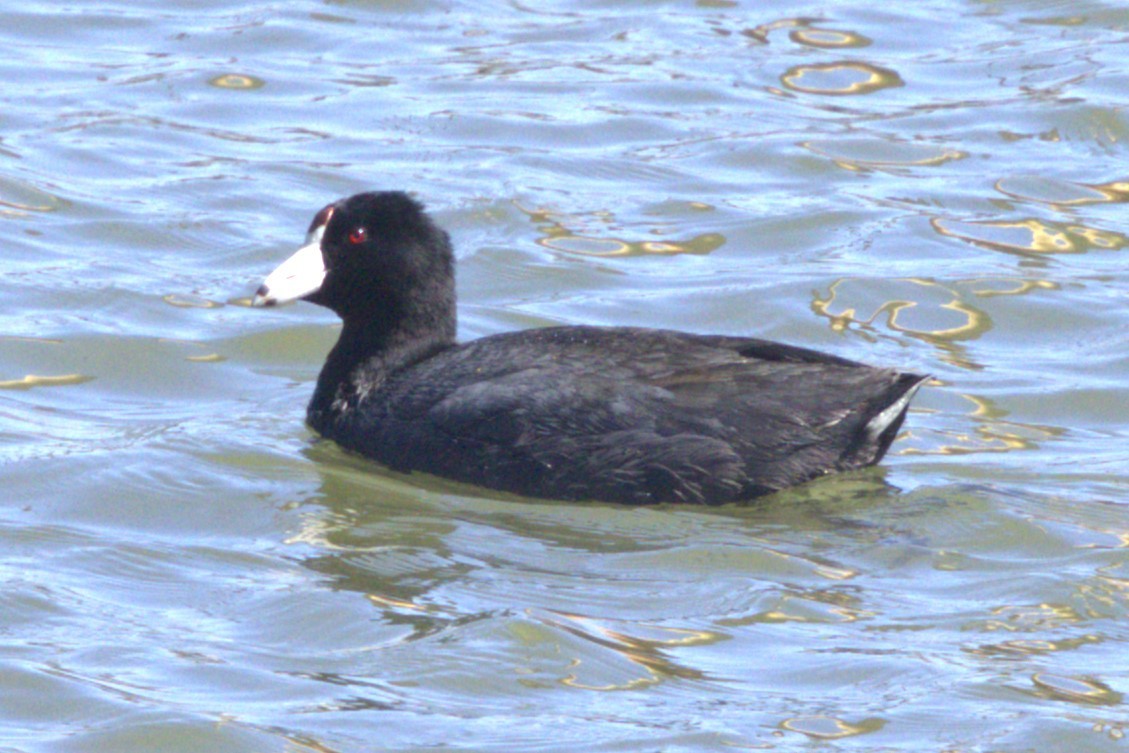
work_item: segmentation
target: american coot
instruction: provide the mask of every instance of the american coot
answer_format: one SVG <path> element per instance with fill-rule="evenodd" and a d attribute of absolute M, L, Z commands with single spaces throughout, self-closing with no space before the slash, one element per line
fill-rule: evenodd
<path fill-rule="evenodd" d="M 253 298 L 254 306 L 267 306 L 300 298 L 332 309 L 344 320 L 341 335 L 322 369 L 307 414 L 308 423 L 323 436 L 399 471 L 422 471 L 499 490 L 546 498 L 641 503 L 676 502 L 717 504 L 759 496 L 830 473 L 871 465 L 882 459 L 903 421 L 910 400 L 927 377 L 872 367 L 827 354 L 758 339 L 628 327 L 565 326 L 505 333 L 457 345 L 453 255 L 448 236 L 403 192 L 361 193 L 327 206 L 315 216 L 305 245 L 268 276 Z"/>

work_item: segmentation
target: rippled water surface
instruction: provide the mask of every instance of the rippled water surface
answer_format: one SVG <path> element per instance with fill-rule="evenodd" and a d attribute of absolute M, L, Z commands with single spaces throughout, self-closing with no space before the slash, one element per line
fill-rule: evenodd
<path fill-rule="evenodd" d="M 1090 0 L 769 3 L 738 0 L 504 3 L 406 1 L 61 3 L 0 1 L 0 299 L 0 751 L 407 751 L 445 747 L 489 751 L 887 750 L 918 751 L 1126 751 L 1129 683 L 1129 150 L 1129 8 Z M 555 323 L 630 324 L 769 337 L 934 375 L 884 466 L 735 507 L 633 509 L 502 498 L 428 478 L 393 475 L 315 439 L 303 425 L 304 406 L 337 327 L 332 314 L 307 304 L 255 311 L 247 296 L 301 238 L 313 212 L 332 199 L 366 188 L 412 189 L 451 232 L 459 254 L 462 337 Z"/>

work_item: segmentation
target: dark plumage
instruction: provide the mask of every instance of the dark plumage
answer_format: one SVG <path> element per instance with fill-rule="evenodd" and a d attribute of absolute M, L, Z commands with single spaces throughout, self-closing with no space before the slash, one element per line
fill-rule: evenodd
<path fill-rule="evenodd" d="M 423 471 L 492 488 L 537 497 L 634 503 L 681 502 L 716 504 L 763 495 L 828 473 L 872 465 L 882 458 L 902 423 L 910 400 L 926 377 L 871 367 L 819 352 L 752 338 L 699 335 L 643 328 L 556 327 L 507 333 L 456 345 L 453 255 L 448 238 L 405 193 L 362 193 L 324 208 L 314 219 L 307 245 L 269 276 L 254 298 L 257 306 L 301 298 L 329 307 L 343 318 L 343 330 L 320 375 L 306 416 L 313 429 L 344 446 L 400 471 Z"/>

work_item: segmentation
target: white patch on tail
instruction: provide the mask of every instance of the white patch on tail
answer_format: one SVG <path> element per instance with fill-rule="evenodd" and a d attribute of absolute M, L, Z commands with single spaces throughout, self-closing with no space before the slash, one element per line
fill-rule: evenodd
<path fill-rule="evenodd" d="M 900 398 L 880 412 L 868 422 L 866 429 L 867 439 L 874 443 L 904 411 L 919 389 L 928 379 L 921 380 L 905 392 Z"/>

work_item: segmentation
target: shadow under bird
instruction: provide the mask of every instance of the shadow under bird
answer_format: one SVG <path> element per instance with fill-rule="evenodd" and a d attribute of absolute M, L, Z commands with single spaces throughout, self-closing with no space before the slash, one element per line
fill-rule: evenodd
<path fill-rule="evenodd" d="M 267 277 L 252 301 L 260 307 L 301 299 L 330 308 L 344 320 L 341 335 L 322 368 L 306 417 L 313 429 L 344 447 L 401 472 L 418 471 L 532 497 L 641 504 L 668 502 L 718 504 L 761 496 L 830 473 L 873 465 L 883 457 L 900 428 L 913 395 L 929 377 L 872 367 L 824 353 L 759 339 L 629 327 L 562 326 L 505 333 L 457 344 L 454 259 L 449 238 L 411 197 L 401 192 L 360 193 L 325 207 L 313 218 L 306 244 Z"/>

